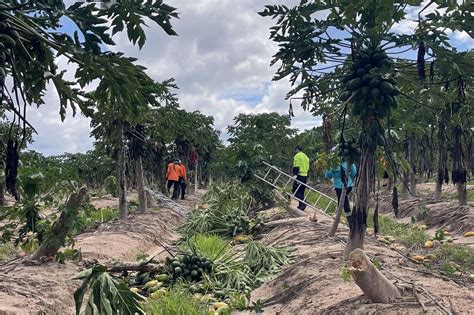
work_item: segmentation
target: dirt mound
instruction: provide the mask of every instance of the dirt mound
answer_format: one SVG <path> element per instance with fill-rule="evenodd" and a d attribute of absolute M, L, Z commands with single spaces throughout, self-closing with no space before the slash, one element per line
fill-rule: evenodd
<path fill-rule="evenodd" d="M 277 228 L 264 237 L 263 242 L 278 245 L 288 245 L 296 247 L 294 254 L 296 258 L 296 262 L 281 272 L 271 281 L 263 285 L 252 292 L 252 301 L 262 300 L 266 302 L 265 314 L 393 314 L 422 313 L 423 311 L 419 303 L 407 293 L 400 302 L 389 304 L 378 304 L 370 303 L 353 281 L 344 282 L 341 275 L 341 267 L 345 265 L 342 259 L 344 244 L 336 239 L 325 236 L 330 227 L 328 220 L 316 224 L 309 223 Z M 466 313 L 470 311 L 469 303 L 474 297 L 474 292 L 453 282 L 446 282 L 442 280 L 416 271 L 416 265 L 398 253 L 379 244 L 373 238 L 366 238 L 366 250 L 369 255 L 379 260 L 384 268 L 390 272 L 382 271 L 392 282 L 415 282 L 423 287 L 448 308 L 452 307 L 457 313 Z M 439 313 L 435 303 L 422 296 L 429 313 Z M 343 228 L 338 232 L 342 239 L 346 237 L 347 229 Z"/>
<path fill-rule="evenodd" d="M 435 204 L 427 205 L 428 210 L 426 219 L 425 220 L 425 224 L 429 227 L 442 228 L 451 231 L 455 234 L 460 234 L 465 232 L 474 230 L 474 204 L 470 204 L 466 206 L 461 206 L 448 202 L 440 202 Z"/>
<path fill-rule="evenodd" d="M 70 262 L 63 264 L 51 262 L 38 266 L 26 266 L 21 259 L 0 266 L 0 314 L 74 314 L 74 307 L 73 294 L 80 282 L 74 282 L 69 279 L 85 268 L 82 263 L 77 264 Z M 178 237 L 174 231 L 184 220 L 184 216 L 170 209 L 163 208 L 144 214 L 135 214 L 130 216 L 127 221 L 117 221 L 100 226 L 96 231 L 84 233 L 76 237 L 76 248 L 80 248 L 85 262 L 95 259 L 102 263 L 136 261 L 136 255 L 145 253 L 154 255 L 163 253 L 164 249 L 161 245 L 170 246 Z M 179 202 L 183 207 L 191 209 L 199 199 L 191 197 L 190 201 Z M 102 204 L 109 204 L 109 200 Z"/>

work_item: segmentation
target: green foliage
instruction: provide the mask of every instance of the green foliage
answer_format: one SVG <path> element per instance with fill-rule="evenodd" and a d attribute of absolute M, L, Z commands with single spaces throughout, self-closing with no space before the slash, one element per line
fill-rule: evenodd
<path fill-rule="evenodd" d="M 72 248 L 66 248 L 62 251 L 58 251 L 55 256 L 55 260 L 60 263 L 65 263 L 66 260 L 78 261 L 82 260 L 82 253 L 80 250 Z"/>
<path fill-rule="evenodd" d="M 11 257 L 16 254 L 18 250 L 17 249 L 12 242 L 8 242 L 4 243 L 0 243 L 0 262 L 6 261 L 7 260 Z"/>
<path fill-rule="evenodd" d="M 400 223 L 395 221 L 388 217 L 383 215 L 379 215 L 379 227 L 381 232 L 385 235 L 390 235 L 394 237 L 402 244 L 408 247 L 415 246 L 413 245 L 421 246 L 429 239 L 428 235 L 423 231 L 416 229 L 412 229 L 409 224 Z M 369 227 L 373 227 L 373 223 L 372 220 L 369 220 L 368 225 Z"/>
<path fill-rule="evenodd" d="M 347 267 L 341 266 L 340 269 L 341 278 L 342 278 L 344 282 L 349 282 L 352 278 L 352 276 L 350 272 Z"/>
<path fill-rule="evenodd" d="M 33 1 L 21 4 L 15 0 L 11 0 L 4 3 L 14 10 L 2 10 L 2 37 L 8 36 L 8 49 L 4 52 L 16 58 L 1 60 L 1 74 L 12 75 L 19 80 L 21 87 L 16 87 L 29 103 L 43 104 L 46 87 L 49 82 L 54 84 L 60 100 L 60 115 L 64 120 L 66 108 L 70 106 L 75 113 L 77 106 L 85 115 L 90 115 L 92 103 L 89 99 L 94 98 L 94 94 L 99 93 L 112 77 L 117 79 L 116 84 L 121 84 L 121 75 L 139 74 L 133 82 L 143 84 L 140 74 L 144 74 L 143 68 L 135 65 L 127 67 L 123 60 L 103 52 L 103 47 L 115 44 L 110 37 L 123 29 L 123 25 L 127 25 L 127 34 L 130 41 L 140 47 L 145 43 L 144 18 L 148 18 L 158 24 L 169 34 L 174 34 L 169 20 L 177 16 L 175 9 L 159 1 L 148 1 L 144 3 L 132 2 L 125 6 L 116 5 L 102 8 L 91 3 L 77 2 L 67 9 L 63 1 Z M 56 52 L 78 67 L 75 76 L 80 84 L 80 89 L 75 83 L 64 80 L 64 72 L 54 60 Z M 104 79 L 104 83 L 90 94 L 83 89 L 92 77 Z M 70 20 L 78 27 L 73 33 L 62 31 L 62 22 L 65 18 Z M 110 19 L 113 24 L 113 28 L 106 26 Z M 144 90 L 141 84 L 135 93 Z M 116 69 L 123 69 L 122 74 L 117 74 Z M 121 95 L 130 94 L 125 88 Z M 35 12 L 35 16 L 28 13 Z M 129 106 L 141 105 L 137 103 Z M 135 101 L 140 99 L 132 97 Z"/>
<path fill-rule="evenodd" d="M 277 248 L 265 245 L 259 242 L 250 240 L 245 246 L 245 256 L 244 261 L 249 267 L 256 279 L 257 284 L 264 279 L 280 270 L 282 266 L 289 264 L 291 261 L 288 248 Z"/>
<path fill-rule="evenodd" d="M 373 261 L 374 266 L 378 269 L 381 270 L 382 270 L 382 262 L 379 258 L 375 258 Z"/>
<path fill-rule="evenodd" d="M 420 206 L 415 216 L 412 216 L 412 223 L 424 220 L 427 218 L 428 214 L 428 208 L 425 206 Z"/>
<path fill-rule="evenodd" d="M 433 250 L 432 254 L 434 254 L 436 258 L 435 260 L 439 263 L 449 265 L 449 262 L 455 262 L 461 266 L 461 271 L 474 272 L 474 249 L 463 245 L 443 244 L 442 246 Z"/>
<path fill-rule="evenodd" d="M 195 298 L 185 289 L 178 287 L 170 287 L 163 296 L 157 299 L 149 299 L 144 305 L 144 310 L 146 314 L 163 315 L 207 315 L 207 306 L 199 300 Z"/>
<path fill-rule="evenodd" d="M 81 309 L 84 297 L 88 293 L 90 293 L 85 310 L 85 314 L 89 315 L 96 314 L 109 314 L 118 313 L 126 315 L 145 314 L 145 313 L 139 301 L 141 298 L 135 293 L 130 291 L 127 284 L 110 276 L 107 272 L 105 266 L 98 265 L 80 273 L 73 277 L 74 280 L 83 280 L 82 285 L 75 291 L 74 296 L 76 310 L 76 314 L 81 314 Z"/>
<path fill-rule="evenodd" d="M 104 183 L 104 187 L 107 193 L 111 194 L 112 196 L 117 197 L 118 195 L 118 182 L 116 177 L 111 175 L 106 178 Z"/>
<path fill-rule="evenodd" d="M 204 200 L 207 204 L 207 208 L 194 210 L 188 215 L 188 219 L 184 225 L 180 228 L 180 232 L 187 238 L 199 233 L 206 234 L 214 234 L 229 237 L 239 234 L 250 234 L 261 226 L 261 219 L 257 218 L 250 218 L 248 214 L 253 201 L 246 187 L 236 184 L 225 187 L 213 186 L 204 197 Z"/>
<path fill-rule="evenodd" d="M 186 250 L 195 249 L 196 253 L 211 260 L 216 258 L 220 253 L 225 252 L 230 248 L 229 241 L 217 235 L 201 234 L 196 234 L 188 239 L 188 241 L 181 244 L 182 250 Z"/>
<path fill-rule="evenodd" d="M 221 253 L 213 262 L 213 273 L 205 276 L 204 278 L 211 288 L 226 290 L 230 292 L 233 291 L 241 292 L 246 294 L 251 292 L 253 286 L 255 281 L 254 277 L 250 268 L 243 260 L 245 255 L 236 248 L 230 248 L 230 249 Z"/>

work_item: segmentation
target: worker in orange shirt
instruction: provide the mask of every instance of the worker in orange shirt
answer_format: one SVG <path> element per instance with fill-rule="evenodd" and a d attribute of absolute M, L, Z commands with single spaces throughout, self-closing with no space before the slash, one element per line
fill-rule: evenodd
<path fill-rule="evenodd" d="M 181 191 L 181 199 L 184 200 L 185 198 L 186 187 L 187 185 L 186 183 L 187 179 L 186 168 L 184 164 L 183 164 L 181 160 L 179 160 L 180 172 L 180 176 L 179 180 Z"/>
<path fill-rule="evenodd" d="M 168 193 L 169 195 L 171 191 L 171 187 L 173 187 L 173 191 L 172 198 L 173 200 L 177 200 L 179 196 L 180 181 L 180 177 L 182 172 L 181 170 L 181 166 L 179 164 L 179 160 L 175 158 L 173 162 L 168 164 L 166 176 Z"/>

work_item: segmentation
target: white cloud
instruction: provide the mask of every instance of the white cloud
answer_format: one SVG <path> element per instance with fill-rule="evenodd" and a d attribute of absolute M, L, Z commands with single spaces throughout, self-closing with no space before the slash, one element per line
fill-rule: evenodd
<path fill-rule="evenodd" d="M 150 22 L 146 34 L 148 39 L 143 49 L 139 50 L 128 42 L 125 33 L 113 38 L 118 45 L 114 48 L 139 59 L 138 63 L 145 65 L 150 76 L 159 81 L 172 77 L 176 78 L 180 89 L 177 91 L 181 107 L 190 110 L 198 110 L 215 117 L 215 128 L 224 132 L 227 126 L 232 123 L 233 117 L 240 113 L 256 113 L 276 111 L 286 115 L 288 111 L 288 101 L 283 100 L 290 87 L 286 80 L 278 82 L 270 82 L 275 70 L 269 67 L 271 56 L 276 52 L 277 46 L 269 40 L 269 27 L 275 22 L 267 18 L 262 18 L 257 13 L 267 4 L 284 2 L 288 6 L 298 3 L 298 0 L 285 1 L 277 0 L 202 0 L 198 1 L 178 0 L 168 0 L 169 5 L 177 7 L 181 19 L 173 21 L 178 37 L 167 36 L 161 29 Z M 39 132 L 32 148 L 48 154 L 57 154 L 66 151 L 71 152 L 84 151 L 91 148 L 92 141 L 89 137 L 89 120 L 83 117 L 68 117 L 64 123 L 60 123 L 58 102 L 52 89 L 47 96 L 47 104 L 38 110 L 33 121 Z M 297 128 L 312 127 L 317 121 L 307 112 L 303 112 L 300 107 L 295 106 L 296 118 L 292 124 Z"/>

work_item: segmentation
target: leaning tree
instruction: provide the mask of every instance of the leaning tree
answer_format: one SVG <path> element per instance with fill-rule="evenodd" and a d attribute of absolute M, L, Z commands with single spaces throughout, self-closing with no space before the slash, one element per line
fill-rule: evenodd
<path fill-rule="evenodd" d="M 367 0 L 357 1 L 341 0 L 331 1 L 323 0 L 315 1 L 301 0 L 300 4 L 292 8 L 282 5 L 268 5 L 259 15 L 276 19 L 276 24 L 272 26 L 270 38 L 279 44 L 279 49 L 270 64 L 280 63 L 273 80 L 280 80 L 288 76 L 293 87 L 286 97 L 302 94 L 302 106 L 316 114 L 339 115 L 342 122 L 349 116 L 358 118 L 360 134 L 358 140 L 361 151 L 359 172 L 355 189 L 355 205 L 352 211 L 349 235 L 345 251 L 345 258 L 351 253 L 360 258 L 358 249 L 363 247 L 369 209 L 368 202 L 370 194 L 375 188 L 375 154 L 378 145 L 382 145 L 390 157 L 391 153 L 386 141 L 386 121 L 397 108 L 399 98 L 411 100 L 414 106 L 426 105 L 398 84 L 402 70 L 410 69 L 419 75 L 419 85 L 426 84 L 425 62 L 434 60 L 430 70 L 438 75 L 445 82 L 458 82 L 459 89 L 471 79 L 473 61 L 468 56 L 457 53 L 450 43 L 449 31 L 465 32 L 474 38 L 472 17 L 473 5 L 468 1 L 460 4 L 455 1 L 432 1 L 420 8 L 422 0 L 383 1 Z M 407 12 L 417 12 L 417 25 L 413 34 L 401 34 L 394 26 L 412 22 Z M 456 97 L 452 102 L 464 104 L 464 97 Z M 407 61 L 402 68 L 398 62 L 398 56 Z M 471 67 L 463 68 L 459 64 L 467 62 Z M 456 77 L 450 77 L 452 69 L 456 72 Z M 390 290 L 384 293 L 390 295 L 396 291 Z M 344 122 L 340 133 L 344 135 Z M 337 94 L 340 102 L 334 101 Z M 340 142 L 345 143 L 343 135 Z M 374 297 L 376 301 L 381 295 Z"/>

